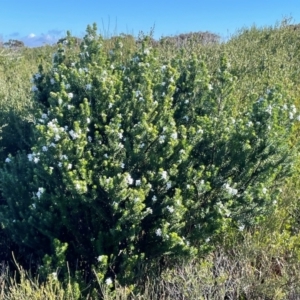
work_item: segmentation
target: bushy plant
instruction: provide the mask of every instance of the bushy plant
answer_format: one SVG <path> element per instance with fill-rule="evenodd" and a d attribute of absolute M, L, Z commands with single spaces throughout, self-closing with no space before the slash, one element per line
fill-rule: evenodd
<path fill-rule="evenodd" d="M 272 207 L 283 179 L 290 174 L 298 147 L 288 145 L 292 126 L 299 118 L 293 102 L 280 86 L 272 87 L 260 94 L 252 93 L 242 109 L 237 109 L 238 100 L 234 96 L 237 89 L 236 80 L 229 72 L 229 65 L 225 57 L 221 58 L 219 71 L 212 76 L 198 57 L 179 54 L 171 60 L 161 58 L 145 39 L 131 59 L 122 59 L 122 43 L 117 41 L 115 48 L 108 52 L 102 50 L 103 41 L 95 26 L 88 27 L 77 57 L 72 50 L 71 38 L 67 37 L 54 56 L 52 70 L 35 73 L 32 89 L 37 106 L 31 151 L 8 156 L 1 174 L 1 189 L 5 202 L 0 208 L 0 216 L 5 228 L 15 242 L 36 258 L 44 258 L 40 263 L 50 272 L 63 265 L 64 260 L 68 260 L 72 271 L 81 270 L 88 276 L 94 268 L 98 278 L 110 285 L 114 277 L 122 284 L 135 282 L 141 274 L 141 264 L 146 263 L 151 267 L 164 266 L 165 258 L 176 259 L 208 251 L 215 234 L 223 231 L 229 226 L 242 227 L 252 225 Z"/>

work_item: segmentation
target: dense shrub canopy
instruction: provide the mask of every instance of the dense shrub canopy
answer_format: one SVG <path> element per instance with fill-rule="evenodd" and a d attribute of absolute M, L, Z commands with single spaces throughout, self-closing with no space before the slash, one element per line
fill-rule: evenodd
<path fill-rule="evenodd" d="M 224 56 L 220 59 L 218 71 L 210 73 L 199 55 L 188 55 L 182 50 L 170 59 L 160 56 L 158 49 L 152 49 L 146 37 L 133 55 L 123 56 L 123 42 L 116 38 L 114 48 L 108 52 L 103 49 L 103 38 L 97 34 L 96 26 L 89 27 L 77 53 L 73 50 L 72 37 L 67 37 L 54 55 L 51 70 L 40 69 L 33 77 L 32 92 L 36 107 L 31 139 L 31 149 L 7 157 L 1 173 L 1 189 L 5 202 L 0 207 L 0 217 L 6 230 L 14 242 L 34 255 L 34 259 L 42 265 L 41 270 L 50 272 L 58 267 L 64 268 L 66 259 L 70 264 L 71 270 L 75 272 L 79 262 L 80 270 L 90 273 L 93 268 L 101 279 L 116 278 L 122 283 L 134 282 L 139 273 L 141 263 L 163 264 L 165 256 L 175 259 L 209 251 L 215 235 L 231 227 L 244 228 L 254 224 L 271 210 L 279 194 L 282 181 L 291 174 L 299 145 L 289 144 L 294 124 L 300 119 L 293 101 L 281 86 L 273 85 L 260 92 L 250 92 L 242 106 L 238 94 L 237 76 L 232 76 L 228 59 Z"/>

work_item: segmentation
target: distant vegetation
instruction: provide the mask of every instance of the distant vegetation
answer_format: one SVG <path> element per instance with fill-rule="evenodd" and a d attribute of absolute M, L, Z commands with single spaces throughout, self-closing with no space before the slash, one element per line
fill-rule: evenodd
<path fill-rule="evenodd" d="M 27 49 L 21 41 L 11 40 L 2 44 L 0 50 L 0 299 L 250 299 L 300 299 L 300 189 L 299 182 L 300 68 L 300 27 L 284 21 L 279 25 L 262 28 L 243 28 L 225 42 L 218 35 L 208 32 L 188 33 L 156 40 L 142 33 L 137 37 L 125 34 L 104 38 L 98 34 L 96 24 L 87 27 L 86 36 L 80 40 L 69 33 L 56 44 Z"/>

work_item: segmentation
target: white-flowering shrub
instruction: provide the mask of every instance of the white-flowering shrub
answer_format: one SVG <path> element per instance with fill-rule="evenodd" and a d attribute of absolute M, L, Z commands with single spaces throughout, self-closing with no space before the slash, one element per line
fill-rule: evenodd
<path fill-rule="evenodd" d="M 102 49 L 102 40 L 93 26 L 88 28 L 77 56 L 67 47 L 72 47 L 71 42 L 61 46 L 53 58 L 53 66 L 51 71 L 35 73 L 32 93 L 40 108 L 36 113 L 36 122 L 34 130 L 34 145 L 29 153 L 20 153 L 15 157 L 9 157 L 1 174 L 1 188 L 7 204 L 1 207 L 0 216 L 15 242 L 27 247 L 38 257 L 44 257 L 43 266 L 62 267 L 64 259 L 68 261 L 73 272 L 78 268 L 89 273 L 93 267 L 103 281 L 110 282 L 116 276 L 121 283 L 133 282 L 138 275 L 140 263 L 163 263 L 164 257 L 179 258 L 208 250 L 215 234 L 231 226 L 239 228 L 253 224 L 270 209 L 276 197 L 281 180 L 290 173 L 296 148 L 291 149 L 288 143 L 293 122 L 297 122 L 297 113 L 291 101 L 279 87 L 271 88 L 262 95 L 250 94 L 247 102 L 238 109 L 239 101 L 234 97 L 235 79 L 228 70 L 226 59 L 222 59 L 218 73 L 211 75 L 199 58 L 180 56 L 163 61 L 145 39 L 136 53 L 127 61 L 122 59 L 122 47 L 117 42 L 114 50 L 108 53 Z"/>

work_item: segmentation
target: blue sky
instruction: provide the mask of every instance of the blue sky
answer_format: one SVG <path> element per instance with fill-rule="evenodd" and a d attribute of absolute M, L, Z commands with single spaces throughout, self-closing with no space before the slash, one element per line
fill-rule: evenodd
<path fill-rule="evenodd" d="M 250 27 L 254 24 L 259 27 L 264 26 L 273 26 L 285 17 L 292 17 L 292 23 L 300 23 L 300 0 L 178 0 L 103 0 L 0 0 L 0 38 L 5 41 L 9 39 L 16 39 L 24 41 L 27 46 L 37 46 L 46 43 L 53 43 L 59 38 L 64 36 L 68 29 L 73 35 L 83 36 L 87 25 L 96 22 L 99 30 L 104 35 L 118 34 L 123 33 L 138 35 L 139 31 L 149 32 L 151 28 L 155 27 L 154 34 L 155 38 L 168 35 L 200 31 L 208 31 L 218 34 L 223 38 L 227 38 L 243 27 Z"/>

